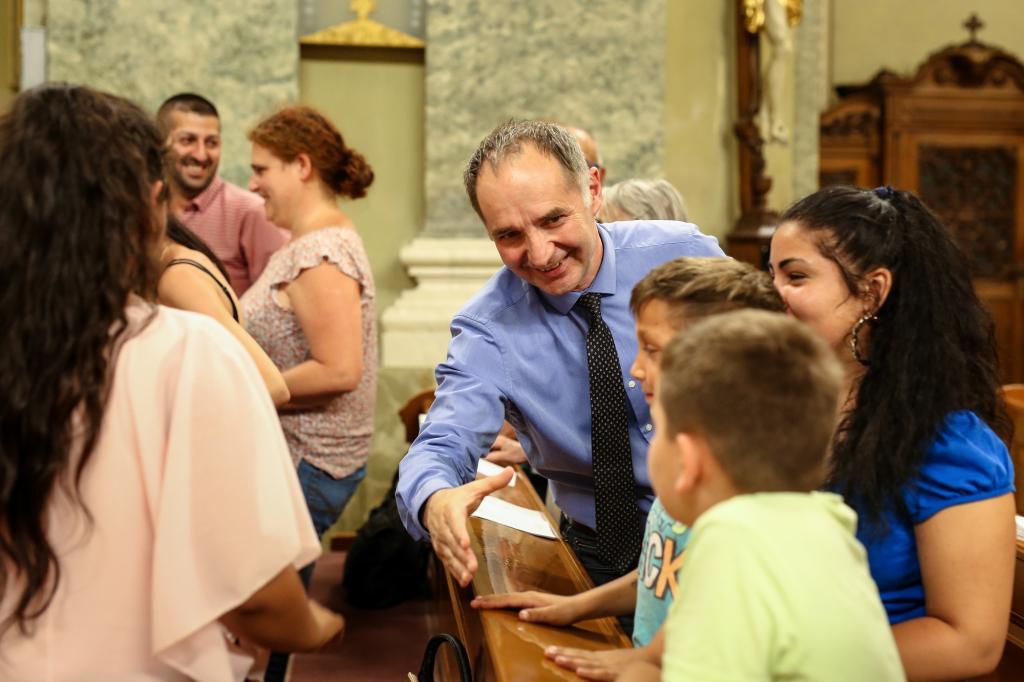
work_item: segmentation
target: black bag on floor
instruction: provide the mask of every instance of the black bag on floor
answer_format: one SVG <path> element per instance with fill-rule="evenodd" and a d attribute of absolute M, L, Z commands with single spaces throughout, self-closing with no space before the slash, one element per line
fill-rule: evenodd
<path fill-rule="evenodd" d="M 342 581 L 348 602 L 354 606 L 362 608 L 383 609 L 413 598 L 427 596 L 430 592 L 427 571 L 432 549 L 430 544 L 414 540 L 405 529 L 400 519 L 395 498 L 398 476 L 397 472 L 391 487 L 381 504 L 371 511 L 367 520 L 358 530 L 353 544 L 346 557 Z"/>

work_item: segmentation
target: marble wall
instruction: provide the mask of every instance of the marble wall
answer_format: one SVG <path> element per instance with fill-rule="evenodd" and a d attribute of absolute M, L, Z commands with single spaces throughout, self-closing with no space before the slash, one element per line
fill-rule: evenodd
<path fill-rule="evenodd" d="M 704 2 L 666 2 L 665 76 L 664 175 L 685 197 L 690 220 L 699 226 L 704 233 L 718 236 L 723 242 L 738 216 L 738 150 L 733 128 L 736 118 L 735 51 L 736 6 L 732 0 L 716 0 Z"/>
<path fill-rule="evenodd" d="M 552 118 L 590 129 L 601 147 L 610 182 L 634 176 L 652 176 L 661 174 L 664 88 L 665 0 L 590 0 L 583 2 L 540 0 L 513 3 L 482 0 L 427 0 L 426 203 L 426 234 L 439 237 L 482 236 L 480 223 L 469 205 L 461 180 L 464 164 L 484 135 L 509 117 Z"/>
<path fill-rule="evenodd" d="M 795 33 L 794 100 L 793 148 L 791 161 L 793 168 L 791 202 L 817 191 L 819 184 L 819 121 L 821 112 L 828 106 L 830 87 L 828 80 L 829 72 L 828 36 L 829 4 L 820 0 L 810 0 L 804 3 L 802 20 Z M 778 207 L 784 210 L 789 202 Z"/>
<path fill-rule="evenodd" d="M 142 3 L 131 0 L 48 0 L 46 13 L 48 78 L 86 84 L 131 98 L 152 111 L 169 95 L 182 91 L 197 91 L 214 101 L 220 112 L 225 140 L 220 172 L 228 179 L 243 184 L 247 181 L 250 149 L 244 131 L 263 115 L 298 97 L 297 10 L 295 0 L 220 0 L 215 3 L 181 2 L 174 0 L 152 0 Z"/>

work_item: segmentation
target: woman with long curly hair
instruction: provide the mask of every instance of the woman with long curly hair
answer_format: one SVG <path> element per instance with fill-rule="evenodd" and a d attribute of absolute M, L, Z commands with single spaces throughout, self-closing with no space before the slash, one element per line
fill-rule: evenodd
<path fill-rule="evenodd" d="M 82 87 L 49 84 L 20 94 L 0 121 L 0 313 L 5 329 L 0 344 L 0 678 L 23 680 L 183 679 L 236 680 L 245 676 L 226 636 L 266 647 L 312 650 L 341 630 L 341 618 L 307 600 L 295 568 L 315 558 L 318 547 L 268 394 L 250 358 L 229 334 L 211 319 L 155 305 L 158 246 L 163 236 L 162 141 L 150 119 L 131 102 Z"/>
<path fill-rule="evenodd" d="M 1000 405 L 993 323 L 973 291 L 967 261 L 942 223 L 914 194 L 885 187 L 872 190 L 832 186 L 798 201 L 783 215 L 771 245 L 771 273 L 789 313 L 806 322 L 830 343 L 845 367 L 846 390 L 830 458 L 829 484 L 859 513 L 858 537 L 866 548 L 870 567 L 890 620 L 909 680 L 958 680 L 988 672 L 998 664 L 1006 635 L 1014 566 L 1013 467 L 1003 442 L 1010 425 Z"/>

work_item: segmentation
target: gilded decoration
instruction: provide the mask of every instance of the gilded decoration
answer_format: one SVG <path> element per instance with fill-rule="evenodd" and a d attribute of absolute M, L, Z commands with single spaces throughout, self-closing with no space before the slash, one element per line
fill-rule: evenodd
<path fill-rule="evenodd" d="M 299 41 L 304 45 L 319 45 L 400 48 L 423 48 L 425 43 L 420 39 L 384 25 L 368 17 L 376 8 L 376 0 L 352 0 L 348 6 L 358 16 L 355 20 L 336 25 L 303 37 Z"/>
<path fill-rule="evenodd" d="M 779 1 L 785 9 L 787 22 L 790 27 L 795 27 L 801 21 L 803 0 L 741 0 L 745 19 L 746 30 L 751 33 L 758 33 L 764 28 L 766 21 L 765 2 Z"/>
<path fill-rule="evenodd" d="M 0 12 L 4 13 L 7 27 L 7 35 L 3 35 L 4 48 L 7 52 L 5 59 L 7 67 L 6 71 L 3 75 L 3 86 L 11 93 L 17 93 L 20 87 L 21 69 L 20 40 L 21 42 L 20 32 L 23 21 L 23 10 L 21 1 L 13 3 L 5 3 Z"/>

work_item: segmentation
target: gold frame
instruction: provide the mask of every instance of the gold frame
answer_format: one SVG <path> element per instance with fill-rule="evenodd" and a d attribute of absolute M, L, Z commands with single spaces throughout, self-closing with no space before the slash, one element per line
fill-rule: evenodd
<path fill-rule="evenodd" d="M 7 24 L 8 35 L 4 36 L 7 47 L 9 68 L 3 76 L 5 89 L 16 94 L 20 88 L 20 36 L 20 32 L 23 22 L 23 0 L 5 0 L 4 5 L 4 12 L 9 20 Z"/>
<path fill-rule="evenodd" d="M 376 8 L 376 0 L 352 0 L 349 4 L 350 9 L 357 15 L 357 19 L 332 26 L 300 38 L 300 45 L 304 48 L 311 46 L 370 48 L 407 48 L 420 49 L 424 48 L 424 42 L 420 39 L 389 27 L 369 18 Z"/>

